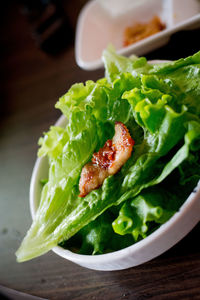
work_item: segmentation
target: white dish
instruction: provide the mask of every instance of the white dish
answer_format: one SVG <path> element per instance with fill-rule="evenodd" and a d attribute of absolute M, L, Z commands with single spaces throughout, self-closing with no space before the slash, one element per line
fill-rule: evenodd
<path fill-rule="evenodd" d="M 116 10 L 115 14 L 107 8 L 104 1 L 92 0 L 87 3 L 80 13 L 77 25 L 75 47 L 76 63 L 82 68 L 86 70 L 92 70 L 103 66 L 101 59 L 102 51 L 111 43 L 113 44 L 119 54 L 126 55 L 134 54 L 138 55 L 142 55 L 167 43 L 172 34 L 180 30 L 194 28 L 200 26 L 200 2 L 197 0 L 148 0 L 138 1 L 127 10 L 125 6 L 124 10 L 120 13 Z M 127 47 L 123 47 L 123 34 L 124 30 L 127 26 L 131 26 L 135 22 L 146 22 L 152 19 L 155 15 L 159 16 L 161 20 L 165 23 L 166 29 L 160 32 L 135 43 Z"/>
<path fill-rule="evenodd" d="M 200 181 L 199 184 L 194 191 L 188 198 L 177 213 L 175 213 L 173 217 L 150 235 L 144 239 L 131 246 L 115 252 L 99 255 L 82 255 L 74 253 L 59 246 L 55 247 L 52 249 L 55 253 L 64 258 L 89 269 L 108 271 L 124 269 L 139 265 L 152 259 L 163 253 L 173 246 L 189 233 L 200 220 Z M 35 216 L 40 199 L 41 190 L 42 188 L 40 182 L 41 178 L 47 178 L 48 174 L 48 163 L 46 157 L 42 157 L 37 159 L 33 170 L 30 187 L 30 207 L 32 218 Z M 61 127 L 66 125 L 67 121 L 65 117 L 61 116 L 57 122 L 56 125 Z"/>

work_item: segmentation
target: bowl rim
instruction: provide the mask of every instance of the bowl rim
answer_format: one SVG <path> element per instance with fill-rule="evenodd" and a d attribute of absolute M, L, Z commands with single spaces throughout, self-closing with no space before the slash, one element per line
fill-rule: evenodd
<path fill-rule="evenodd" d="M 80 264 L 87 259 L 88 266 L 86 267 L 93 269 L 98 269 L 88 265 L 95 264 L 98 260 L 98 264 L 111 263 L 109 262 L 126 257 L 128 255 L 132 256 L 140 251 L 145 248 L 145 249 L 153 244 L 160 239 L 163 235 L 168 234 L 172 231 L 174 225 L 176 226 L 187 216 L 188 212 L 195 212 L 194 217 L 191 221 L 189 221 L 186 229 L 176 237 L 168 242 L 166 246 L 160 247 L 163 249 L 157 249 L 157 252 L 152 253 L 148 255 L 148 258 L 144 258 L 139 262 L 135 264 L 130 265 L 130 267 L 135 266 L 150 260 L 158 256 L 166 251 L 177 243 L 192 230 L 195 226 L 200 220 L 200 180 L 197 186 L 185 201 L 178 211 L 166 222 L 148 236 L 132 245 L 122 249 L 108 253 L 102 254 L 92 255 L 78 254 L 66 249 L 62 248 L 61 246 L 57 246 L 52 249 L 53 252 L 64 258 L 75 262 L 76 263 Z M 40 157 L 36 159 L 31 178 L 29 197 L 29 202 L 32 219 L 34 219 L 37 210 L 37 206 L 36 202 L 40 199 L 37 199 L 38 195 L 37 190 L 41 178 L 40 176 L 40 172 L 42 168 L 47 162 L 47 157 Z M 62 115 L 55 124 L 55 126 L 64 126 L 67 122 L 66 116 Z M 169 62 L 165 60 L 154 60 L 149 63 L 158 63 Z"/>

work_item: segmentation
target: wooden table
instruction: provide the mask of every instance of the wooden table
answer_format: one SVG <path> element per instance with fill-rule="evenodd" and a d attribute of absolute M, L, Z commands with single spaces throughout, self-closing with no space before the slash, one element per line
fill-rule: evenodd
<path fill-rule="evenodd" d="M 18 264 L 15 259 L 15 252 L 31 222 L 29 207 L 29 183 L 36 156 L 38 139 L 43 131 L 48 130 L 49 126 L 56 121 L 60 114 L 54 107 L 56 101 L 73 83 L 85 81 L 89 79 L 95 80 L 103 75 L 103 70 L 88 72 L 80 69 L 76 64 L 74 56 L 74 47 L 72 43 L 61 55 L 53 57 L 46 54 L 36 47 L 35 43 L 30 34 L 30 27 L 25 16 L 20 13 L 20 6 L 12 5 L 2 12 L 1 23 L 1 63 L 0 134 L 0 284 L 27 293 L 50 299 L 94 299 L 138 299 L 200 299 L 200 225 L 196 226 L 191 233 L 174 247 L 156 259 L 137 267 L 122 271 L 108 272 L 103 272 L 88 270 L 63 259 L 52 252 L 26 263 Z M 168 45 L 151 53 L 146 56 L 150 59 L 175 59 L 192 54 L 199 49 L 199 29 L 188 32 L 182 32 L 174 35 Z M 75 24 L 76 14 L 70 14 Z M 80 7 L 84 1 L 77 1 Z"/>

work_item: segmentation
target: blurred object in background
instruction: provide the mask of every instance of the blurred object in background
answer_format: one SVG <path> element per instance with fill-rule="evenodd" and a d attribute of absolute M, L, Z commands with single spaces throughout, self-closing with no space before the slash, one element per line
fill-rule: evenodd
<path fill-rule="evenodd" d="M 111 43 L 120 54 L 128 56 L 134 54 L 139 56 L 146 55 L 154 50 L 166 45 L 173 34 L 182 30 L 190 30 L 200 27 L 200 0 L 108 0 L 93 0 L 88 2 L 86 6 L 81 11 L 78 19 L 75 43 L 75 49 L 76 61 L 79 66 L 86 70 L 94 70 L 103 66 L 101 58 L 102 51 Z"/>
<path fill-rule="evenodd" d="M 22 0 L 23 7 L 22 12 L 27 16 L 28 20 L 31 24 L 32 34 L 38 46 L 44 51 L 50 54 L 54 55 L 59 53 L 65 49 L 69 45 L 73 42 L 74 36 L 74 32 L 71 25 L 65 12 L 64 6 L 64 2 L 68 1 L 54 0 Z"/>

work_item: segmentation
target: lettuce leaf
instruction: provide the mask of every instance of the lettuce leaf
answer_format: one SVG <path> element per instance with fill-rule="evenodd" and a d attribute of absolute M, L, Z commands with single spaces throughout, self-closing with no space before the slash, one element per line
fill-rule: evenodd
<path fill-rule="evenodd" d="M 148 65 L 146 58 L 144 57 L 139 58 L 135 56 L 133 56 L 129 58 L 122 56 L 118 55 L 113 47 L 111 45 L 105 50 L 104 50 L 102 58 L 104 63 L 106 79 L 107 77 L 108 81 L 108 82 L 112 82 L 119 77 L 119 75 L 123 74 L 124 73 L 130 73 L 133 77 L 138 78 L 139 74 L 143 74 L 148 73 L 148 72 L 152 67 L 149 63 Z"/>
<path fill-rule="evenodd" d="M 133 236 L 135 242 L 149 235 L 152 231 L 156 230 L 159 226 L 167 221 L 180 207 L 197 184 L 200 179 L 200 151 L 194 153 L 190 153 L 188 157 L 182 162 L 176 170 L 161 183 L 156 186 L 150 187 L 144 190 L 137 196 L 125 202 L 121 208 L 116 218 L 112 224 L 114 232 L 123 236 L 127 234 Z"/>
<path fill-rule="evenodd" d="M 68 240 L 78 232 L 82 233 L 82 250 L 92 247 L 92 253 L 101 253 L 107 248 L 105 239 L 103 243 L 106 229 L 113 238 L 113 249 L 120 238 L 120 244 L 128 245 L 129 242 L 145 236 L 150 230 L 149 221 L 159 224 L 166 221 L 177 209 L 163 206 L 162 196 L 164 192 L 159 186 L 167 178 L 173 175 L 176 169 L 183 175 L 185 168 L 184 164 L 189 160 L 191 173 L 188 178 L 182 176 L 182 182 L 189 182 L 193 188 L 199 178 L 199 159 L 197 155 L 200 149 L 200 123 L 199 116 L 200 106 L 199 97 L 200 83 L 199 78 L 200 58 L 198 53 L 187 59 L 159 66 L 155 65 L 149 65 L 145 58 L 133 59 L 127 58 L 117 55 L 111 48 L 104 52 L 103 57 L 107 76 L 95 82 L 89 81 L 84 84 L 76 84 L 60 99 L 56 105 L 70 121 L 65 128 L 53 127 L 39 141 L 40 147 L 38 155 L 42 156 L 47 155 L 49 160 L 49 176 L 48 181 L 43 187 L 40 204 L 33 223 L 16 254 L 18 261 L 24 261 L 43 254 L 64 241 Z M 78 197 L 79 193 L 78 184 L 82 168 L 91 158 L 93 153 L 99 150 L 105 142 L 114 135 L 114 121 L 121 121 L 127 126 L 135 142 L 133 154 L 118 173 L 107 178 L 99 189 L 93 191 L 83 198 Z M 121 208 L 118 218 L 122 218 L 121 227 L 114 223 L 113 227 L 117 233 L 113 233 L 110 219 L 105 215 L 113 206 Z M 126 236 L 122 243 L 122 232 Z M 124 226 L 126 217 L 129 225 Z M 151 188 L 158 185 L 158 190 Z M 180 205 L 176 198 L 174 201 Z"/>
<path fill-rule="evenodd" d="M 119 250 L 131 245 L 134 243 L 133 237 L 129 234 L 122 236 L 114 232 L 112 227 L 112 223 L 115 218 L 111 210 L 107 210 L 96 219 L 81 229 L 78 233 L 68 240 L 61 243 L 60 242 L 60 246 L 66 249 L 70 249 L 72 251 L 81 254 L 90 255 L 107 253 L 113 251 Z"/>
<path fill-rule="evenodd" d="M 121 235 L 130 234 L 133 236 L 135 241 L 138 241 L 139 238 L 144 238 L 147 236 L 149 229 L 149 222 L 160 224 L 165 223 L 176 211 L 171 208 L 169 204 L 172 199 L 176 201 L 176 196 L 157 187 L 152 189 L 150 188 L 140 194 L 134 198 L 126 202 L 122 207 L 119 212 L 119 216 L 113 221 L 112 225 L 115 232 Z"/>

